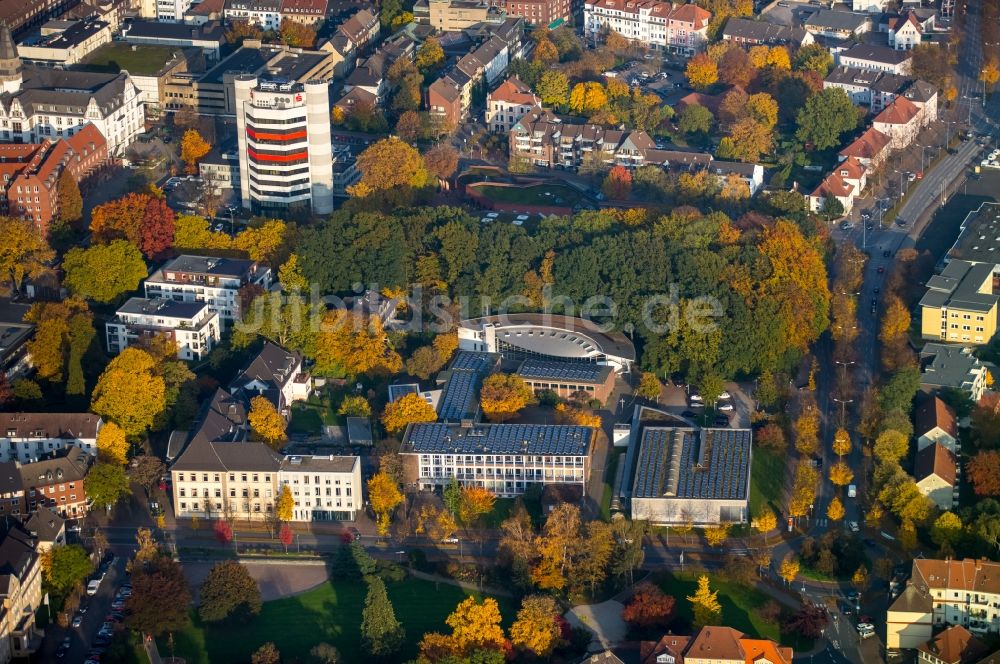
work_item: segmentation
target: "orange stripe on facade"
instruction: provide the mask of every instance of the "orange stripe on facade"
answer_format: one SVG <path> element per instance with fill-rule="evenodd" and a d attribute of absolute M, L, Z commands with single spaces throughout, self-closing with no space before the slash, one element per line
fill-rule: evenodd
<path fill-rule="evenodd" d="M 298 152 L 285 155 L 263 155 L 258 153 L 252 149 L 248 148 L 248 155 L 252 158 L 258 161 L 281 162 L 285 162 L 308 158 L 308 152 Z"/>
<path fill-rule="evenodd" d="M 305 130 L 298 131 L 287 134 L 277 134 L 265 132 L 258 132 L 250 128 L 247 128 L 247 134 L 252 138 L 266 140 L 290 140 L 306 138 L 307 134 Z"/>

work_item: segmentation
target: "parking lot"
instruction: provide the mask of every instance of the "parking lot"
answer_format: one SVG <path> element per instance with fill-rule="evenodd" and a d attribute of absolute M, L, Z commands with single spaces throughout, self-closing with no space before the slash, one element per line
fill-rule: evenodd
<path fill-rule="evenodd" d="M 39 661 L 48 662 L 63 661 L 77 663 L 89 661 L 87 656 L 93 648 L 102 649 L 111 641 L 111 637 L 100 637 L 99 633 L 109 633 L 103 628 L 110 622 L 110 630 L 122 629 L 120 620 L 109 619 L 112 613 L 112 606 L 123 583 L 127 583 L 124 558 L 117 557 L 109 563 L 105 563 L 87 580 L 87 584 L 101 576 L 101 569 L 106 570 L 94 595 L 84 594 L 81 603 L 81 609 L 73 617 L 71 626 L 64 629 L 55 624 L 55 612 L 52 613 L 53 622 L 45 628 L 46 635 L 39 653 Z"/>

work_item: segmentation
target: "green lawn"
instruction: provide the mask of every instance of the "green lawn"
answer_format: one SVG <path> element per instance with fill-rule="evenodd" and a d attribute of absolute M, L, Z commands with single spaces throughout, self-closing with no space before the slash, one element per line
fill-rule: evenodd
<path fill-rule="evenodd" d="M 133 51 L 130 43 L 114 42 L 98 50 L 85 59 L 83 63 L 88 69 L 97 69 L 109 72 L 117 72 L 126 69 L 130 74 L 143 75 L 151 75 L 157 73 L 171 58 L 176 48 L 142 45 Z"/>
<path fill-rule="evenodd" d="M 310 649 L 319 642 L 327 642 L 338 648 L 345 662 L 365 661 L 360 646 L 359 630 L 366 591 L 365 583 L 337 581 L 296 596 L 264 603 L 261 614 L 251 623 L 244 625 L 203 626 L 193 610 L 193 625 L 183 632 L 174 635 L 176 656 L 185 658 L 187 664 L 249 661 L 251 654 L 265 642 L 273 641 L 281 653 L 283 661 L 305 661 Z M 406 644 L 397 661 L 412 660 L 417 654 L 417 646 L 423 634 L 429 631 L 446 631 L 445 619 L 469 592 L 454 586 L 412 579 L 387 585 L 396 616 L 406 627 Z M 517 606 L 506 598 L 499 598 L 505 627 L 512 623 Z M 165 637 L 158 640 L 161 655 L 168 657 L 171 653 Z"/>
<path fill-rule="evenodd" d="M 289 429 L 293 433 L 302 433 L 312 435 L 320 435 L 323 425 L 333 425 L 342 424 L 342 418 L 337 415 L 332 400 L 325 392 L 321 397 L 310 396 L 307 401 L 295 402 L 292 407 L 292 416 Z"/>
<path fill-rule="evenodd" d="M 603 484 L 603 489 L 600 506 L 600 515 L 602 520 L 610 522 L 611 518 L 610 510 L 614 487 L 615 478 L 618 463 L 624 463 L 624 453 L 616 450 L 612 450 L 609 456 Z"/>
<path fill-rule="evenodd" d="M 785 478 L 785 470 L 786 462 L 785 457 L 777 453 L 758 447 L 753 450 L 750 492 L 750 504 L 751 514 L 755 515 L 759 513 L 764 506 L 769 506 L 774 511 L 778 513 L 782 511 L 782 495 Z"/>
<path fill-rule="evenodd" d="M 497 202 L 516 203 L 535 205 L 573 206 L 582 202 L 582 198 L 578 191 L 565 185 L 553 184 L 541 184 L 525 187 L 506 187 L 486 185 L 473 188 L 484 196 Z"/>
<path fill-rule="evenodd" d="M 799 650 L 808 649 L 812 646 L 812 642 L 796 634 L 782 634 L 777 624 L 764 622 L 757 614 L 755 610 L 768 602 L 772 598 L 758 590 L 733 583 L 719 580 L 710 575 L 712 591 L 718 591 L 718 598 L 722 608 L 722 617 L 718 624 L 725 625 L 741 631 L 751 636 L 769 638 Z M 694 594 L 697 586 L 697 575 L 693 573 L 670 574 L 665 572 L 659 579 L 658 583 L 662 589 L 676 600 L 675 610 L 678 617 L 690 623 L 693 618 L 692 604 L 685 598 Z"/>

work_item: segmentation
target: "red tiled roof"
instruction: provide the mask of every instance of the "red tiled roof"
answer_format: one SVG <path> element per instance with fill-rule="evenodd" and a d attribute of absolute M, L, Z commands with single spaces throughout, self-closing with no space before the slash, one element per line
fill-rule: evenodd
<path fill-rule="evenodd" d="M 505 81 L 493 91 L 489 95 L 490 100 L 503 101 L 514 104 L 520 104 L 541 105 L 541 101 L 537 96 L 533 94 L 530 88 L 516 77 L 512 76 Z"/>
<path fill-rule="evenodd" d="M 847 183 L 840 177 L 839 173 L 835 172 L 827 176 L 810 196 L 818 198 L 825 198 L 831 196 L 841 198 L 849 196 L 853 190 L 853 186 Z"/>
<path fill-rule="evenodd" d="M 871 159 L 875 158 L 888 146 L 891 141 L 889 137 L 874 128 L 870 128 L 856 140 L 842 150 L 839 154 L 844 157 L 855 157 L 859 159 Z"/>
<path fill-rule="evenodd" d="M 919 114 L 920 109 L 909 100 L 901 96 L 897 96 L 890 105 L 889 105 L 875 118 L 874 122 L 879 123 L 905 125 L 912 121 Z"/>
<path fill-rule="evenodd" d="M 946 629 L 928 642 L 920 645 L 918 649 L 947 664 L 964 664 L 974 661 L 988 652 L 987 646 L 962 626 L 956 625 Z"/>
<path fill-rule="evenodd" d="M 918 482 L 932 475 L 936 475 L 949 485 L 954 487 L 956 479 L 957 459 L 945 446 L 939 443 L 934 443 L 921 450 L 917 453 L 914 465 L 914 476 Z"/>
<path fill-rule="evenodd" d="M 955 414 L 947 404 L 938 397 L 934 396 L 923 399 L 918 405 L 915 415 L 916 433 L 920 437 L 935 428 L 939 428 L 947 433 L 953 438 L 958 438 L 958 428 Z"/>

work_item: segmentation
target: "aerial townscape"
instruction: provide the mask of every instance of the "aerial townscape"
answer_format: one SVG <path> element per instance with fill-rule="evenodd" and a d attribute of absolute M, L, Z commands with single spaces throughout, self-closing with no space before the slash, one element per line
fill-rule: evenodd
<path fill-rule="evenodd" d="M 0 662 L 95 664 L 1000 664 L 1000 0 L 0 0 Z"/>

